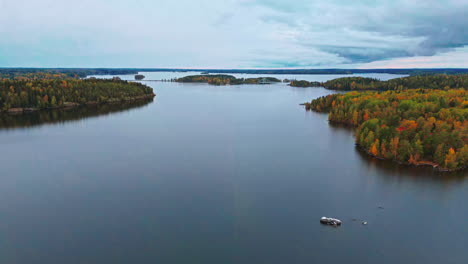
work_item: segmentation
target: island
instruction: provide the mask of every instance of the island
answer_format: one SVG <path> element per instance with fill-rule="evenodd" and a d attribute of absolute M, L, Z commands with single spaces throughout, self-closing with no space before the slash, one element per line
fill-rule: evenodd
<path fill-rule="evenodd" d="M 176 82 L 189 83 L 207 83 L 213 85 L 231 85 L 252 84 L 263 84 L 280 83 L 281 80 L 271 77 L 246 78 L 237 78 L 231 75 L 219 74 L 209 75 L 211 74 L 202 74 L 200 75 L 194 75 L 186 76 L 181 78 L 175 79 Z"/>
<path fill-rule="evenodd" d="M 20 113 L 36 111 L 42 109 L 67 108 L 85 105 L 93 105 L 111 103 L 118 103 L 132 101 L 152 99 L 155 95 L 152 88 L 140 83 L 124 81 L 117 78 L 111 79 L 98 79 L 94 78 L 84 79 L 76 79 L 70 78 L 64 79 L 55 77 L 39 79 L 22 76 L 14 79 L 0 79 L 0 112 L 16 114 Z"/>
<path fill-rule="evenodd" d="M 290 86 L 295 87 L 321 87 L 323 86 L 321 82 L 311 82 L 303 80 L 293 80 L 290 82 Z"/>
<path fill-rule="evenodd" d="M 142 80 L 146 77 L 145 76 L 141 74 L 138 74 L 134 76 L 135 80 Z"/>
<path fill-rule="evenodd" d="M 334 94 L 319 98 L 305 104 L 307 110 L 329 113 L 329 121 L 356 127 L 356 145 L 369 154 L 380 159 L 388 159 L 404 164 L 419 165 L 429 165 L 441 171 L 449 171 L 462 170 L 468 168 L 468 94 L 464 88 L 443 90 L 439 89 L 412 89 L 378 92 L 373 91 L 359 92 L 349 92 L 345 94 Z"/>

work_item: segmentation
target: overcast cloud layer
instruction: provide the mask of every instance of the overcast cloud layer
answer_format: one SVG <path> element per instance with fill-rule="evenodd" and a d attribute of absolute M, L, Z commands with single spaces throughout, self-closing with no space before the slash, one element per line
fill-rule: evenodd
<path fill-rule="evenodd" d="M 468 0 L 447 0 L 443 1 L 427 0 L 371 0 L 359 1 L 331 0 L 325 1 L 303 0 L 197 0 L 79 0 L 0 0 L 0 66 L 75 67 L 176 67 L 199 68 L 283 68 L 378 67 L 468 67 Z"/>

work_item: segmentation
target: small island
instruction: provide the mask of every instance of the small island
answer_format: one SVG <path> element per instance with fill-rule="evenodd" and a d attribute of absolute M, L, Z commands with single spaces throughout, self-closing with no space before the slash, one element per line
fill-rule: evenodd
<path fill-rule="evenodd" d="M 134 76 L 135 80 L 142 80 L 146 77 L 145 76 L 141 74 L 138 74 Z"/>
<path fill-rule="evenodd" d="M 281 80 L 271 77 L 247 78 L 237 78 L 231 75 L 219 74 L 214 75 L 206 74 L 200 75 L 194 75 L 182 77 L 175 80 L 176 82 L 189 83 L 207 83 L 213 85 L 231 85 L 252 84 L 263 84 L 280 83 Z"/>
<path fill-rule="evenodd" d="M 295 87 L 321 87 L 323 86 L 322 83 L 318 82 L 311 82 L 303 80 L 293 80 L 290 82 L 290 86 Z"/>
<path fill-rule="evenodd" d="M 417 165 L 415 166 L 429 165 L 441 171 L 449 171 L 462 170 L 468 168 L 468 94 L 464 88 L 445 90 L 421 89 L 413 89 L 379 92 L 351 92 L 344 94 L 335 94 L 319 98 L 305 104 L 305 109 L 321 112 L 328 112 L 330 122 L 340 123 L 356 127 L 356 142 L 357 146 L 371 155 L 380 159 L 388 159 L 404 164 Z"/>
<path fill-rule="evenodd" d="M 139 83 L 124 81 L 116 78 L 112 79 L 98 79 L 94 78 L 84 79 L 64 79 L 52 77 L 54 78 L 32 79 L 25 77 L 18 77 L 14 79 L 0 79 L 0 113 L 6 113 L 17 114 L 27 112 L 31 112 L 43 109 L 67 108 L 85 105 L 93 105 L 111 103 L 119 103 L 127 101 L 131 101 L 152 99 L 155 95 L 152 88 Z"/>

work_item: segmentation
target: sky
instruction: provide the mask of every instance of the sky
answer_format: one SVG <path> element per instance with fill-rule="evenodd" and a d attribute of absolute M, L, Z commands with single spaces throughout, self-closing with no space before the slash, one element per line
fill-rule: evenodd
<path fill-rule="evenodd" d="M 0 0 L 0 67 L 119 67 L 158 68 L 435 68 L 468 68 L 468 0 L 329 0 L 325 1 L 307 0 L 89 0 Z"/>

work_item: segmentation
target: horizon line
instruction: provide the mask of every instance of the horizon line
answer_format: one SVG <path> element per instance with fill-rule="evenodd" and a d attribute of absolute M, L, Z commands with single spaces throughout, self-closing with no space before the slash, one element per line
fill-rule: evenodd
<path fill-rule="evenodd" d="M 188 70 L 192 71 L 201 70 L 205 71 L 212 70 L 268 70 L 438 70 L 459 69 L 468 70 L 468 68 L 460 67 L 454 67 L 432 68 L 396 68 L 392 67 L 388 68 L 213 68 L 195 68 L 187 67 L 189 68 L 181 67 L 154 67 L 156 68 L 148 67 L 29 67 L 25 66 L 5 67 L 0 66 L 0 69 L 132 69 L 155 70 Z"/>

